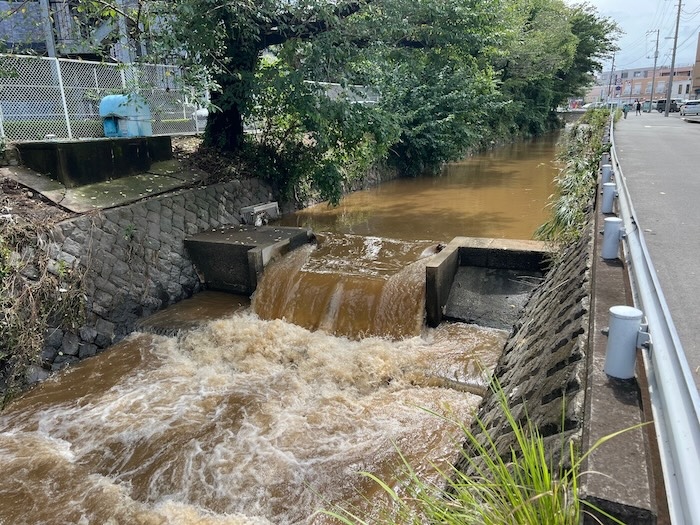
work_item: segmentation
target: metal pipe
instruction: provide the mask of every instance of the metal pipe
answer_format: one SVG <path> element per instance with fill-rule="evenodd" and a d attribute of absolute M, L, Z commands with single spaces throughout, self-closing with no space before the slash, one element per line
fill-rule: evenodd
<path fill-rule="evenodd" d="M 612 377 L 620 379 L 630 379 L 634 377 L 635 373 L 637 342 L 643 315 L 642 311 L 630 306 L 619 305 L 611 307 L 609 311 L 609 328 L 604 369 L 605 373 Z"/>
<path fill-rule="evenodd" d="M 613 208 L 614 200 L 616 196 L 616 184 L 612 182 L 608 182 L 603 184 L 603 196 L 601 206 L 601 210 L 603 214 L 608 214 L 613 213 Z"/>
<path fill-rule="evenodd" d="M 603 164 L 601 168 L 602 178 L 602 182 L 603 184 L 611 182 L 613 170 L 612 172 L 612 165 L 610 164 Z"/>
<path fill-rule="evenodd" d="M 616 217 L 604 218 L 604 236 L 601 253 L 603 259 L 609 260 L 618 258 L 619 247 L 619 243 L 621 236 L 623 220 Z"/>
<path fill-rule="evenodd" d="M 56 58 L 51 59 L 54 63 L 55 68 L 60 92 L 63 109 L 64 116 L 66 124 L 68 139 L 72 139 L 73 138 L 71 125 L 70 120 L 70 116 L 67 103 L 60 64 L 60 60 Z"/>

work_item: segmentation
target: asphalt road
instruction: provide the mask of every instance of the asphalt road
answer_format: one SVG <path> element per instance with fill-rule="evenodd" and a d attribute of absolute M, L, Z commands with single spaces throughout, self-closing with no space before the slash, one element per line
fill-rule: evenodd
<path fill-rule="evenodd" d="M 697 331 L 700 326 L 700 122 L 685 121 L 677 112 L 664 117 L 662 113 L 654 112 L 640 115 L 628 114 L 627 119 L 620 119 L 615 127 L 614 136 L 620 165 L 626 180 L 634 209 L 662 289 L 696 384 L 700 389 L 700 341 Z"/>

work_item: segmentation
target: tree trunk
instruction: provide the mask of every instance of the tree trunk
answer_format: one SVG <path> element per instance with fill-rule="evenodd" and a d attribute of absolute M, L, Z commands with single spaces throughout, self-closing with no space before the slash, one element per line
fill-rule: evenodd
<path fill-rule="evenodd" d="M 226 104 L 220 103 L 219 100 L 227 97 L 225 92 L 218 92 L 213 94 L 212 99 L 212 104 L 220 108 L 220 110 L 210 111 L 204 137 L 204 145 L 210 147 L 227 152 L 234 152 L 239 149 L 243 141 L 244 132 L 243 125 L 243 116 L 238 103 L 231 103 L 230 101 Z"/>
<path fill-rule="evenodd" d="M 261 50 L 254 45 L 244 46 L 237 44 L 234 38 L 227 46 L 231 49 L 236 49 L 235 55 L 228 64 L 229 71 L 218 74 L 216 79 L 221 89 L 212 94 L 211 103 L 217 109 L 210 111 L 204 138 L 204 144 L 226 152 L 236 152 L 243 143 L 244 135 L 243 121 L 245 110 L 249 103 L 255 84 L 255 73 L 259 59 Z"/>

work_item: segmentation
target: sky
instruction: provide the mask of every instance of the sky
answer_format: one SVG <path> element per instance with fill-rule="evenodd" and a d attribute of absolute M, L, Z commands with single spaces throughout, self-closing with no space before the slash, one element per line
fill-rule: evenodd
<path fill-rule="evenodd" d="M 590 0 L 586 2 L 597 8 L 599 14 L 615 21 L 624 32 L 618 41 L 619 50 L 615 57 L 615 70 L 649 67 L 654 66 L 654 53 L 656 45 L 657 30 L 659 31 L 658 58 L 657 67 L 670 67 L 672 58 L 674 36 L 678 9 L 678 0 Z M 694 64 L 700 29 L 700 0 L 681 0 L 681 8 L 675 64 L 677 66 Z M 610 71 L 611 59 L 604 63 L 604 70 Z"/>

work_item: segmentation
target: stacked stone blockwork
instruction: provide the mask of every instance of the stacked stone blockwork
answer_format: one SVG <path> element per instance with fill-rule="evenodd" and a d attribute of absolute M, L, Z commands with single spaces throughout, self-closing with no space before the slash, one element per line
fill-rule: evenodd
<path fill-rule="evenodd" d="M 586 359 L 589 323 L 592 241 L 590 230 L 577 242 L 549 272 L 543 282 L 530 297 L 506 344 L 493 375 L 506 395 L 513 418 L 526 426 L 528 419 L 543 437 L 550 457 L 558 458 L 562 450 L 567 451 L 569 439 L 579 441 L 583 425 L 586 372 Z M 478 412 L 478 419 L 483 423 L 502 457 L 510 458 L 511 448 L 516 448 L 514 435 L 501 406 L 498 395 L 490 391 L 483 399 Z M 475 422 L 471 430 L 482 444 L 486 444 L 487 436 Z M 468 461 L 462 457 L 456 466 L 460 471 L 469 472 Z M 470 448 L 468 443 L 465 448 L 468 455 Z"/>
<path fill-rule="evenodd" d="M 86 299 L 86 323 L 73 333 L 51 327 L 46 335 L 42 359 L 44 369 L 58 369 L 96 353 L 121 339 L 133 330 L 138 319 L 190 296 L 202 288 L 197 273 L 184 248 L 184 237 L 213 228 L 239 223 L 241 207 L 270 201 L 271 189 L 259 180 L 249 179 L 228 182 L 157 197 L 121 207 L 84 215 L 57 225 L 48 248 L 51 264 L 78 268 L 83 274 L 82 282 Z M 33 380 L 42 379 L 46 375 L 35 369 Z"/>

